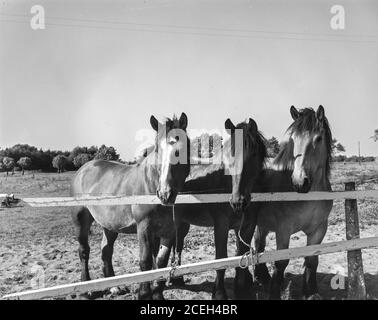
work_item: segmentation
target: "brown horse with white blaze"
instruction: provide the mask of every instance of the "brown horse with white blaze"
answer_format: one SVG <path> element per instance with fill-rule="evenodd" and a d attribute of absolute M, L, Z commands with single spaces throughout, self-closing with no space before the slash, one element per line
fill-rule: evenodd
<path fill-rule="evenodd" d="M 187 123 L 187 117 L 183 112 L 180 118 L 166 119 L 162 124 L 152 115 L 150 121 L 153 129 L 157 132 L 154 149 L 146 158 L 135 165 L 127 165 L 117 162 L 98 160 L 91 161 L 81 167 L 73 179 L 71 191 L 72 196 L 90 195 L 145 195 L 157 194 L 163 205 L 172 205 L 175 201 L 177 194 L 182 188 L 190 170 L 190 144 L 186 133 Z M 94 220 L 103 227 L 103 238 L 101 247 L 104 277 L 115 276 L 112 264 L 113 245 L 119 233 L 135 233 L 136 228 L 139 243 L 140 261 L 140 271 L 146 271 L 153 268 L 153 257 L 157 258 L 156 263 L 158 267 L 165 266 L 170 254 L 157 256 L 160 242 L 170 247 L 175 239 L 174 224 L 172 218 L 172 208 L 161 205 L 127 205 L 105 206 L 98 205 L 83 207 L 71 214 L 77 231 L 77 238 L 79 242 L 79 255 L 82 267 L 81 274 L 82 281 L 90 280 L 88 265 L 90 248 L 88 242 L 88 236 L 91 225 Z M 139 290 L 139 299 L 162 299 L 162 287 L 157 287 L 152 291 L 149 283 L 141 283 Z M 178 161 L 176 156 L 180 154 Z"/>

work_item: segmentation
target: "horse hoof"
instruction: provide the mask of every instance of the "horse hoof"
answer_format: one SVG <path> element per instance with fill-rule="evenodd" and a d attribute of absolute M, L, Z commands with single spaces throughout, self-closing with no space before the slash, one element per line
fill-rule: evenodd
<path fill-rule="evenodd" d="M 185 286 L 185 282 L 183 277 L 177 277 L 179 278 L 175 278 L 171 279 L 171 283 L 172 285 L 180 287 Z"/>
<path fill-rule="evenodd" d="M 154 292 L 152 296 L 152 299 L 155 300 L 165 300 L 165 299 L 162 292 Z"/>
<path fill-rule="evenodd" d="M 281 294 L 279 293 L 270 293 L 269 296 L 269 300 L 281 300 Z"/>
<path fill-rule="evenodd" d="M 236 291 L 235 292 L 235 299 L 238 300 L 249 300 L 251 296 L 251 293 L 249 289 L 248 290 L 246 289 L 240 289 Z"/>
<path fill-rule="evenodd" d="M 142 294 L 138 294 L 138 300 L 152 300 L 152 295 L 144 294 L 140 295 Z"/>
<path fill-rule="evenodd" d="M 225 291 L 224 290 L 222 291 L 216 291 L 212 296 L 212 300 L 228 300 L 228 297 Z"/>
<path fill-rule="evenodd" d="M 111 289 L 110 287 L 110 291 L 109 289 L 111 295 L 116 296 L 114 295 L 119 295 L 121 291 L 119 287 L 112 287 Z"/>
<path fill-rule="evenodd" d="M 125 294 L 130 293 L 130 290 L 126 287 L 121 288 L 119 287 L 111 287 L 109 291 L 112 296 L 121 295 Z"/>
<path fill-rule="evenodd" d="M 138 300 L 152 300 L 152 295 L 151 291 L 149 292 L 139 292 L 138 295 Z"/>
<path fill-rule="evenodd" d="M 307 300 L 323 300 L 321 296 L 319 295 L 321 294 L 316 293 L 314 294 L 313 294 L 307 297 Z"/>

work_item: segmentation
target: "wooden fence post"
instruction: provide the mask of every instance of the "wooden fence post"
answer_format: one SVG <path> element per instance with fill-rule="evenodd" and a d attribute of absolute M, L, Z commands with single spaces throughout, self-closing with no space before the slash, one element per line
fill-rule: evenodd
<path fill-rule="evenodd" d="M 362 300 L 366 299 L 366 288 L 365 284 L 363 267 L 362 256 L 361 250 L 347 251 L 348 269 L 348 277 L 347 298 L 353 300 Z M 346 199 L 345 202 L 346 233 L 346 240 L 356 239 L 360 238 L 360 234 L 358 213 L 357 200 L 355 199 Z M 350 182 L 345 184 L 345 191 L 355 191 L 355 182 Z"/>

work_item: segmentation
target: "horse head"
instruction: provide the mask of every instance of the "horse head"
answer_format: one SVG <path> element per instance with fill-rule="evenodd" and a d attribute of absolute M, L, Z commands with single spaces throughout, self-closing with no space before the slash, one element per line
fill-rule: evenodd
<path fill-rule="evenodd" d="M 188 121 L 185 113 L 182 113 L 179 119 L 175 116 L 172 119 L 166 118 L 163 123 L 159 122 L 154 116 L 151 116 L 150 122 L 153 129 L 157 132 L 154 149 L 158 166 L 159 177 L 157 189 L 156 193 L 162 204 L 166 205 L 170 205 L 174 204 L 178 193 L 182 188 L 189 173 L 190 169 L 190 145 L 186 130 Z"/>
<path fill-rule="evenodd" d="M 293 165 L 292 181 L 294 188 L 297 192 L 306 193 L 310 191 L 313 186 L 314 179 L 322 177 L 322 173 L 329 174 L 330 168 L 330 163 L 332 152 L 332 136 L 323 106 L 320 106 L 316 112 L 311 108 L 307 108 L 299 110 L 292 106 L 290 111 L 294 122 L 289 128 L 290 138 L 289 142 L 292 149 L 292 167 Z"/>
<path fill-rule="evenodd" d="M 250 203 L 253 184 L 263 168 L 267 152 L 264 138 L 258 130 L 257 124 L 253 119 L 249 118 L 249 120 L 238 124 L 235 126 L 229 118 L 225 122 L 225 128 L 230 135 L 230 139 L 225 143 L 225 162 L 227 171 L 232 177 L 232 193 L 230 203 L 235 212 L 239 212 L 245 210 Z"/>

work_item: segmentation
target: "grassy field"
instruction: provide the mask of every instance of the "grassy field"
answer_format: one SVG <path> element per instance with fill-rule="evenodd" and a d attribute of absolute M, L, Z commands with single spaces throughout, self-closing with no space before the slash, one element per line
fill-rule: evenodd
<path fill-rule="evenodd" d="M 70 215 L 70 208 L 32 208 L 22 205 L 9 209 L 0 209 L 0 295 L 32 288 L 37 268 L 43 269 L 42 283 L 47 287 L 62 284 L 76 282 L 80 280 L 80 268 L 76 242 Z M 0 181 L 0 193 L 15 193 L 18 197 L 67 196 L 69 191 L 69 181 L 74 173 L 68 172 L 60 174 L 36 173 L 28 173 L 23 176 L 18 173 L 8 176 L 1 172 Z M 210 228 L 192 227 L 186 240 L 183 256 L 183 264 L 214 259 L 213 233 Z M 319 292 L 324 299 L 341 299 L 346 295 L 344 290 L 332 291 L 329 283 L 338 269 L 346 269 L 346 253 L 338 253 L 321 256 L 318 271 Z M 186 276 L 187 284 L 185 288 L 169 288 L 163 293 L 167 299 L 210 299 L 215 272 Z M 338 163 L 333 166 L 332 182 L 334 190 L 342 190 L 344 181 L 359 181 L 378 178 L 378 163 L 346 164 Z M 120 235 L 115 245 L 113 261 L 116 274 L 128 273 L 138 271 L 138 246 L 135 235 Z M 378 204 L 373 201 L 359 201 L 359 208 L 362 237 L 378 235 Z M 364 267 L 369 298 L 378 299 L 378 249 L 363 250 Z M 287 270 L 283 299 L 301 299 L 301 278 L 303 259 L 292 260 Z M 345 239 L 344 213 L 344 202 L 336 202 L 330 217 L 330 224 L 324 242 L 338 241 Z M 100 258 L 101 228 L 94 223 L 90 239 L 91 252 L 90 269 L 92 279 L 102 277 L 102 263 Z M 99 299 L 135 299 L 137 286 L 130 287 L 130 292 L 112 296 L 108 291 L 99 295 Z M 291 248 L 305 245 L 305 237 L 301 232 L 291 237 Z M 233 297 L 232 286 L 233 270 L 227 270 L 226 286 L 231 299 Z M 378 188 L 378 181 L 357 185 L 360 190 Z M 235 235 L 230 231 L 229 255 L 234 255 L 235 247 Z M 267 250 L 275 249 L 274 234 L 269 234 Z M 65 297 L 69 299 L 81 297 Z M 260 292 L 262 298 L 265 296 Z"/>

